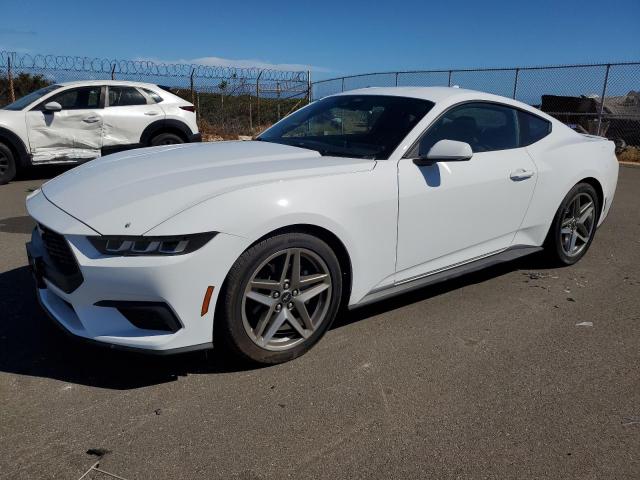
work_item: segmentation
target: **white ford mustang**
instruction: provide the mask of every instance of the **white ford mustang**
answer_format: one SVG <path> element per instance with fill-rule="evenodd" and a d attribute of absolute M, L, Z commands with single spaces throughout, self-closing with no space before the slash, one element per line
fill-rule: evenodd
<path fill-rule="evenodd" d="M 313 346 L 329 328 L 340 306 L 356 307 L 489 265 L 544 249 L 560 264 L 573 264 L 585 254 L 611 206 L 619 172 L 612 141 L 581 135 L 536 109 L 511 99 L 455 88 L 368 88 L 332 96 L 306 106 L 265 131 L 256 141 L 155 147 L 117 154 L 90 162 L 51 180 L 27 199 L 27 209 L 38 225 L 27 247 L 41 305 L 64 329 L 80 337 L 120 347 L 166 353 L 212 347 L 214 340 L 242 357 L 261 363 L 277 363 L 297 357 Z"/>

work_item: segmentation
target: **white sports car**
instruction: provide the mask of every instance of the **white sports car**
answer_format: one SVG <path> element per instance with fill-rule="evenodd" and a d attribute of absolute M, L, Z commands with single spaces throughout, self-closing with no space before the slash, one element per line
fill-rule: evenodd
<path fill-rule="evenodd" d="M 456 88 L 367 88 L 324 98 L 284 118 L 253 141 L 154 147 L 97 159 L 53 179 L 27 199 L 27 209 L 38 225 L 27 247 L 41 305 L 63 328 L 75 335 L 115 346 L 163 353 L 210 348 L 214 341 L 250 361 L 275 364 L 299 356 L 313 346 L 330 326 L 340 306 L 356 307 L 470 271 L 544 249 L 560 264 L 573 264 L 587 252 L 596 230 L 608 214 L 617 184 L 618 166 L 612 141 L 578 134 L 555 119 L 523 103 L 488 94 Z"/>

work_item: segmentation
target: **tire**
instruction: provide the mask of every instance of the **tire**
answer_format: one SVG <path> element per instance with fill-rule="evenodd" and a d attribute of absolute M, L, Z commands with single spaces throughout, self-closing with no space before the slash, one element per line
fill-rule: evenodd
<path fill-rule="evenodd" d="M 152 138 L 150 142 L 150 146 L 170 145 L 175 144 L 181 144 L 185 141 L 179 136 L 175 134 L 171 133 L 160 133 Z"/>
<path fill-rule="evenodd" d="M 215 327 L 214 340 L 219 347 L 227 348 L 244 360 L 260 364 L 277 364 L 291 360 L 307 352 L 329 329 L 339 309 L 342 291 L 342 277 L 339 262 L 333 250 L 323 241 L 311 235 L 300 233 L 287 233 L 268 238 L 245 251 L 234 264 L 225 282 L 221 296 Z M 296 269 L 300 272 L 299 282 L 295 274 Z"/>
<path fill-rule="evenodd" d="M 563 200 L 554 218 L 545 243 L 545 251 L 550 259 L 556 264 L 563 265 L 573 265 L 586 254 L 594 238 L 601 208 L 597 193 L 592 185 L 585 183 L 579 183 L 573 187 Z"/>
<path fill-rule="evenodd" d="M 0 143 L 0 185 L 8 183 L 15 177 L 16 171 L 16 165 L 13 153 L 4 143 Z"/>

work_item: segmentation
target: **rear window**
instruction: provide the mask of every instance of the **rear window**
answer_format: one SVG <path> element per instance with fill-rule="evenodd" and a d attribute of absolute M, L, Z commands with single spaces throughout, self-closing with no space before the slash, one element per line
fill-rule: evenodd
<path fill-rule="evenodd" d="M 522 111 L 518 111 L 518 117 L 520 137 L 520 146 L 524 147 L 532 144 L 547 136 L 551 131 L 551 124 L 550 122 L 535 115 Z"/>

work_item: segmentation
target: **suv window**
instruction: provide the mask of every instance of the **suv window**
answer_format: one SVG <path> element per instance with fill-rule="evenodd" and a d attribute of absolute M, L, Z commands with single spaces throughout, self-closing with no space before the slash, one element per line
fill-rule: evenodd
<path fill-rule="evenodd" d="M 432 125 L 420 141 L 419 154 L 426 154 L 434 144 L 443 139 L 454 140 L 468 143 L 474 152 L 483 152 L 516 148 L 519 147 L 517 121 L 517 110 L 504 106 L 486 103 L 468 103 L 449 110 Z"/>
<path fill-rule="evenodd" d="M 37 109 L 43 109 L 44 104 L 51 102 L 57 102 L 61 105 L 63 110 L 92 109 L 101 108 L 100 100 L 101 86 L 92 86 L 88 87 L 82 87 L 70 89 L 53 96 L 38 105 Z"/>
<path fill-rule="evenodd" d="M 122 106 L 143 105 L 147 104 L 146 98 L 135 88 L 129 87 L 108 86 L 108 92 L 109 106 Z"/>
<path fill-rule="evenodd" d="M 163 99 L 160 95 L 153 91 L 145 88 L 141 89 L 156 103 L 159 103 L 163 101 Z"/>
<path fill-rule="evenodd" d="M 551 132 L 551 122 L 541 118 L 533 114 L 522 111 L 518 111 L 518 118 L 520 137 L 520 146 L 528 146 L 540 140 L 546 136 Z"/>

